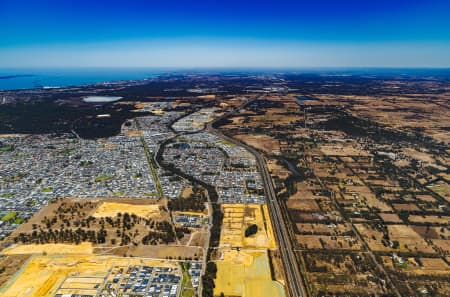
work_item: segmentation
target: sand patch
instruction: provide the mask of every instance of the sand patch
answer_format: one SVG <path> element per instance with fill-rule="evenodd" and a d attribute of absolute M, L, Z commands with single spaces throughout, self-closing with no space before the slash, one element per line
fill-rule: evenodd
<path fill-rule="evenodd" d="M 115 217 L 118 213 L 122 213 L 122 214 L 126 212 L 130 214 L 134 214 L 139 217 L 150 218 L 158 216 L 160 214 L 160 210 L 159 205 L 154 204 L 148 205 L 131 204 L 111 202 L 104 202 L 94 211 L 93 217 L 99 218 L 102 217 Z"/>
<path fill-rule="evenodd" d="M 49 255 L 54 254 L 93 254 L 93 250 L 92 243 L 84 242 L 77 245 L 71 244 L 36 244 L 18 245 L 14 245 L 7 248 L 0 253 L 6 255 L 27 254 L 44 254 L 44 253 Z"/>
<path fill-rule="evenodd" d="M 219 297 L 222 292 L 226 296 L 240 296 L 244 297 L 261 296 L 281 297 L 285 295 L 283 287 L 280 283 L 273 281 L 271 277 L 269 261 L 267 252 L 263 251 L 242 251 L 230 250 L 223 253 L 223 260 L 216 262 L 218 271 L 217 270 L 216 286 L 214 291 L 214 295 Z"/>

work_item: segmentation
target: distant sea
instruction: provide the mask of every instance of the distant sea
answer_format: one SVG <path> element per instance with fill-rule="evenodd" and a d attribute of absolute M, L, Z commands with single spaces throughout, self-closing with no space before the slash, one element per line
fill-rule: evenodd
<path fill-rule="evenodd" d="M 125 80 L 142 80 L 148 78 L 152 78 L 162 74 L 175 73 L 185 73 L 187 69 L 182 70 L 170 68 L 159 69 L 155 68 L 89 68 L 27 69 L 5 69 L 0 68 L 0 90 L 31 89 L 36 88 L 77 86 L 107 82 L 111 82 Z M 338 76 L 347 76 L 352 75 L 385 78 L 401 77 L 402 78 L 428 78 L 433 77 L 450 79 L 450 68 L 444 68 L 437 69 L 429 68 L 339 68 L 303 68 L 305 69 L 285 68 L 276 69 L 252 68 L 248 69 L 240 68 L 207 68 L 203 69 L 195 69 L 187 70 L 191 73 L 196 72 L 206 74 L 243 74 L 280 73 L 303 74 Z"/>
<path fill-rule="evenodd" d="M 89 68 L 85 69 L 82 68 L 78 69 L 0 69 L 0 90 L 7 90 L 26 89 L 50 87 L 59 87 L 76 86 L 107 82 L 111 82 L 125 80 L 138 80 L 155 77 L 159 74 L 166 73 L 168 71 L 154 69 L 134 68 L 103 68 L 99 69 Z"/>

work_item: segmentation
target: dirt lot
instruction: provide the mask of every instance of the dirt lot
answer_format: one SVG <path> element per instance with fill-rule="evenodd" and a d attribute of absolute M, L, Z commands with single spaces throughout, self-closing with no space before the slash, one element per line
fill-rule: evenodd
<path fill-rule="evenodd" d="M 432 240 L 433 244 L 443 253 L 448 254 L 450 253 L 450 241 L 449 239 L 443 240 L 445 239 L 436 239 Z"/>
<path fill-rule="evenodd" d="M 387 223 L 402 223 L 402 220 L 399 218 L 397 214 L 391 213 L 378 213 L 378 214 L 383 221 Z"/>
<path fill-rule="evenodd" d="M 78 277 L 84 278 L 99 279 L 100 281 L 105 278 L 108 272 L 113 266 L 146 265 L 150 266 L 155 265 L 169 267 L 174 267 L 175 264 L 150 259 L 136 258 L 126 258 L 110 256 L 99 256 L 86 254 L 84 255 L 65 255 L 64 257 L 44 256 L 36 256 L 25 265 L 19 275 L 15 278 L 9 281 L 0 291 L 1 296 L 6 297 L 53 297 L 57 292 L 60 285 L 65 281 L 67 277 L 76 275 Z M 71 294 L 92 294 L 96 292 L 95 288 L 91 287 L 90 289 L 85 288 L 73 289 Z"/>
<path fill-rule="evenodd" d="M 324 155 L 333 156 L 369 156 L 371 155 L 367 151 L 363 150 L 351 145 L 345 145 L 338 143 L 334 143 L 331 145 L 321 145 L 320 148 Z"/>
<path fill-rule="evenodd" d="M 420 209 L 416 204 L 412 203 L 394 203 L 392 204 L 395 210 L 400 211 L 404 210 L 407 211 L 420 211 Z"/>
<path fill-rule="evenodd" d="M 365 224 L 355 224 L 355 226 L 359 233 L 360 233 L 364 240 L 368 245 L 371 250 L 376 251 L 396 251 L 388 245 L 384 245 L 382 241 L 383 237 L 383 233 L 380 231 L 371 228 Z"/>
<path fill-rule="evenodd" d="M 222 206 L 224 215 L 221 234 L 220 242 L 222 246 L 255 248 L 267 248 L 274 249 L 276 246 L 271 223 L 266 205 L 225 204 Z M 245 230 L 252 225 L 257 225 L 257 233 L 248 237 L 245 237 Z"/>
<path fill-rule="evenodd" d="M 284 280 L 285 274 L 284 268 L 282 263 L 281 256 L 278 250 L 268 250 L 268 254 L 270 262 L 271 262 L 272 272 L 273 278 L 284 286 L 286 285 Z"/>
<path fill-rule="evenodd" d="M 1 273 L 0 271 L 0 287 L 2 287 L 10 278 L 10 277 L 14 275 L 30 257 L 30 255 L 12 255 L 2 256 L 0 259 L 0 267 L 2 271 Z"/>
<path fill-rule="evenodd" d="M 309 198 L 300 199 L 292 198 L 292 197 L 287 201 L 287 205 L 289 209 L 295 209 L 305 211 L 320 211 L 320 208 L 315 199 L 307 199 Z"/>
<path fill-rule="evenodd" d="M 386 225 L 390 241 L 399 241 L 399 246 L 397 249 L 391 248 L 388 243 L 383 244 L 383 233 L 375 229 L 370 229 L 367 225 L 361 224 L 354 224 L 369 246 L 371 250 L 378 251 L 390 251 L 413 252 L 419 252 L 435 254 L 433 247 L 426 242 L 422 237 L 409 226 L 403 225 Z"/>
<path fill-rule="evenodd" d="M 267 162 L 267 166 L 272 176 L 277 177 L 281 179 L 285 179 L 289 176 L 290 172 L 282 166 L 278 164 L 276 159 L 268 159 Z"/>
<path fill-rule="evenodd" d="M 446 183 L 446 182 L 441 180 L 427 186 L 427 188 L 428 188 L 434 192 L 442 197 L 449 202 L 450 202 L 450 184 Z"/>
<path fill-rule="evenodd" d="M 421 223 L 434 223 L 441 224 L 445 226 L 449 224 L 450 222 L 450 216 L 423 216 L 415 215 L 411 215 L 407 218 L 410 222 Z"/>
<path fill-rule="evenodd" d="M 4 241 L 12 243 L 16 242 L 22 244 L 4 251 L 11 254 L 34 252 L 51 254 L 55 250 L 60 253 L 83 253 L 95 251 L 102 254 L 162 257 L 192 258 L 199 257 L 203 254 L 203 247 L 207 233 L 203 232 L 193 233 L 193 230 L 173 225 L 170 215 L 164 206 L 164 201 L 149 204 L 149 200 L 139 199 L 108 199 L 104 200 L 64 199 L 50 204 L 32 217 L 27 223 L 22 225 Z M 160 251 L 159 246 L 169 247 L 166 253 Z M 49 233 L 49 227 L 56 232 Z"/>
<path fill-rule="evenodd" d="M 269 154 L 278 154 L 280 151 L 280 146 L 278 140 L 274 138 L 267 135 L 262 134 L 258 135 L 254 134 L 243 134 L 239 135 L 235 135 L 234 138 L 235 138 L 242 141 L 248 145 L 260 150 L 261 150 Z"/>
<path fill-rule="evenodd" d="M 387 256 L 381 256 L 384 265 L 391 270 L 396 270 L 401 273 L 420 275 L 446 275 L 450 276 L 450 267 L 445 261 L 440 258 L 402 258 L 403 263 L 401 264 L 394 258 Z"/>
<path fill-rule="evenodd" d="M 13 245 L 3 250 L 1 253 L 7 255 L 33 254 L 92 254 L 94 250 L 92 244 L 87 242 L 76 245 L 70 244 L 40 244 L 18 245 Z"/>
<path fill-rule="evenodd" d="M 316 249 L 339 250 L 343 249 L 354 250 L 359 250 L 362 248 L 361 244 L 357 241 L 356 237 L 346 236 L 336 236 L 314 235 L 296 235 L 296 239 L 298 244 L 300 248 L 309 249 Z"/>
<path fill-rule="evenodd" d="M 392 280 L 397 283 L 397 287 L 402 295 L 403 296 L 419 296 L 426 287 L 428 292 L 432 287 L 432 291 L 429 296 L 447 297 L 450 289 L 450 285 L 449 281 L 450 275 L 450 267 L 445 261 L 440 258 L 410 257 L 409 258 L 403 257 L 402 258 L 387 256 L 382 256 L 381 261 L 390 275 Z"/>
<path fill-rule="evenodd" d="M 284 290 L 282 284 L 272 280 L 267 252 L 261 251 L 253 252 L 241 250 L 241 251 L 231 250 L 223 253 L 222 259 L 216 262 L 217 268 L 217 276 L 215 284 L 214 295 L 219 297 L 223 292 L 225 296 L 240 296 L 244 297 L 261 296 L 266 296 L 281 297 L 285 296 Z"/>
<path fill-rule="evenodd" d="M 381 295 L 384 291 L 383 286 L 379 281 L 377 282 L 370 278 L 372 275 L 376 274 L 375 264 L 367 256 L 362 253 L 349 252 L 347 253 L 332 253 L 315 251 L 313 252 L 302 252 L 305 261 L 307 276 L 310 281 L 313 296 L 366 296 Z"/>
<path fill-rule="evenodd" d="M 156 218 L 160 216 L 161 210 L 161 206 L 157 204 L 131 204 L 115 202 L 102 202 L 96 209 L 92 216 L 97 218 L 106 217 L 115 217 L 120 212 L 127 212 L 130 214 L 134 214 L 140 217 L 147 218 Z"/>
<path fill-rule="evenodd" d="M 351 228 L 349 224 L 331 224 L 311 223 L 297 223 L 296 225 L 297 229 L 300 234 L 308 234 L 331 235 L 338 235 L 351 234 L 353 233 Z"/>
<path fill-rule="evenodd" d="M 388 230 L 391 240 L 397 240 L 400 242 L 400 246 L 402 246 L 409 250 L 414 252 L 435 253 L 432 247 L 418 234 L 409 226 L 403 225 L 387 225 Z"/>
<path fill-rule="evenodd" d="M 450 239 L 450 231 L 448 227 L 437 227 L 417 226 L 411 226 L 415 232 L 416 232 L 426 239 Z"/>
<path fill-rule="evenodd" d="M 162 245 L 153 246 L 149 246 L 139 245 L 140 246 L 130 248 L 127 252 L 127 256 L 145 257 L 165 259 L 179 259 L 177 258 L 186 259 L 194 259 L 198 260 L 202 257 L 204 252 L 202 247 L 190 246 Z"/>

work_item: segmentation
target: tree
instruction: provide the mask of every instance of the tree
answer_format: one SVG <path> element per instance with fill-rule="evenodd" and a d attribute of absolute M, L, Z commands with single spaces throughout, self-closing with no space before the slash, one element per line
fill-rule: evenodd
<path fill-rule="evenodd" d="M 399 246 L 399 241 L 395 240 L 393 241 L 392 242 L 392 248 L 397 249 Z"/>

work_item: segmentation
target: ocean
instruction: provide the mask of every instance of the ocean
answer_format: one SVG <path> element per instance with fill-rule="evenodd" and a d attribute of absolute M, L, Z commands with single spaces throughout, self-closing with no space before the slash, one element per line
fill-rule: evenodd
<path fill-rule="evenodd" d="M 111 82 L 123 80 L 138 80 L 155 77 L 160 74 L 167 73 L 168 71 L 154 69 L 138 68 L 81 68 L 77 69 L 0 69 L 0 90 L 6 90 L 27 89 L 49 87 L 59 87 L 76 86 L 107 82 Z"/>
<path fill-rule="evenodd" d="M 450 69 L 446 68 L 439 69 L 427 68 L 411 68 L 407 69 L 397 68 L 322 68 L 288 69 L 241 69 L 211 68 L 186 70 L 167 68 L 162 69 L 152 68 L 90 68 L 26 69 L 4 69 L 0 68 L 0 90 L 30 89 L 35 88 L 76 86 L 106 82 L 111 82 L 123 80 L 138 80 L 155 77 L 162 74 L 192 72 L 219 74 L 217 73 L 240 74 L 258 74 L 265 73 L 269 74 L 280 73 L 306 74 L 336 76 L 366 76 L 382 78 L 398 78 L 402 79 L 407 78 L 441 78 L 450 79 Z"/>

